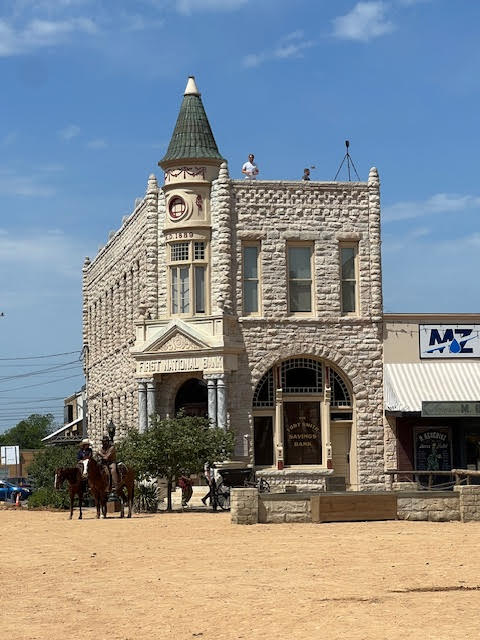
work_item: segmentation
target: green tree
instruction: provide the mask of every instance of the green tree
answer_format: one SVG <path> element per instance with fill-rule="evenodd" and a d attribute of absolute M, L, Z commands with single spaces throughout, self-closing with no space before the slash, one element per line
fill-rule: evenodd
<path fill-rule="evenodd" d="M 42 414 L 33 414 L 21 421 L 15 426 L 8 430 L 0 436 L 0 445 L 5 446 L 9 446 L 17 445 L 22 449 L 36 449 L 45 447 L 42 439 L 54 430 L 54 419 L 52 414 L 40 415 Z"/>
<path fill-rule="evenodd" d="M 37 452 L 28 470 L 29 475 L 35 488 L 53 486 L 55 470 L 60 467 L 71 467 L 77 465 L 77 447 L 73 446 L 54 446 L 45 448 L 41 451 Z"/>
<path fill-rule="evenodd" d="M 155 477 L 165 477 L 167 481 L 167 510 L 172 510 L 171 493 L 177 478 L 183 473 L 198 473 L 202 471 L 205 463 L 226 460 L 233 453 L 234 436 L 232 432 L 216 427 L 211 427 L 207 419 L 179 414 L 176 418 L 167 418 L 161 419 L 157 416 L 152 417 L 151 426 L 146 432 L 142 433 L 132 429 L 118 447 L 117 459 L 121 459 L 127 464 L 135 468 L 140 478 Z"/>

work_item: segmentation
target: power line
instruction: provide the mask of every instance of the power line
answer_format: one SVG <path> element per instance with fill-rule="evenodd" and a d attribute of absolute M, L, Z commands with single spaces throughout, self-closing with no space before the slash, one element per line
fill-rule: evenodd
<path fill-rule="evenodd" d="M 82 366 L 80 362 L 76 361 L 71 361 L 69 362 L 60 364 L 49 367 L 45 369 L 8 376 L 0 376 L 0 382 L 6 381 L 8 380 L 27 377 L 39 375 L 53 371 L 59 370 L 64 368 L 72 369 L 78 366 Z"/>
<path fill-rule="evenodd" d="M 26 385 L 18 387 L 5 389 L 4 390 L 0 390 L 0 394 L 5 392 L 18 390 L 30 388 L 52 383 L 66 380 L 79 377 L 83 377 L 83 373 L 79 373 L 74 375 L 55 379 L 31 385 Z"/>
<path fill-rule="evenodd" d="M 24 404 L 30 404 L 38 402 L 43 402 L 59 400 L 64 400 L 66 396 L 57 396 L 59 397 L 40 398 L 36 398 L 24 401 L 21 402 Z M 0 400 L 14 400 L 14 403 L 18 402 L 20 397 L 16 396 L 3 396 Z M 7 403 L 3 403 L 6 404 L 10 404 L 8 401 Z"/>
<path fill-rule="evenodd" d="M 8 358 L 0 358 L 0 361 L 27 360 L 57 357 L 65 355 L 79 354 L 83 351 L 79 350 L 76 350 L 76 351 L 45 355 L 35 356 L 18 357 Z"/>

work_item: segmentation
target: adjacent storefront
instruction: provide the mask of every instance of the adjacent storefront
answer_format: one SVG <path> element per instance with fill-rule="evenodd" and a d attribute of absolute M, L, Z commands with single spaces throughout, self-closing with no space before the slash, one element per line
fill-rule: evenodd
<path fill-rule="evenodd" d="M 394 444 L 391 448 L 392 453 L 386 467 L 407 470 L 447 471 L 454 468 L 480 471 L 480 315 L 461 316 L 445 315 L 441 316 L 395 315 L 385 315 L 384 333 L 386 430 Z"/>

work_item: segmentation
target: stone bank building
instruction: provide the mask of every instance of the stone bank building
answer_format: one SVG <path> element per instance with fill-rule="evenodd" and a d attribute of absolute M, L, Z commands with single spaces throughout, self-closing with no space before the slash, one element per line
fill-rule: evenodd
<path fill-rule="evenodd" d="M 383 373 L 379 179 L 376 168 L 371 168 L 367 182 L 232 180 L 213 135 L 193 76 L 188 81 L 169 147 L 159 164 L 163 171 L 160 183 L 151 174 L 144 197 L 93 260 L 86 259 L 83 270 L 83 320 L 89 435 L 97 444 L 111 419 L 117 426 L 118 438 L 130 424 L 146 430 L 150 414 L 173 415 L 181 409 L 193 415 L 207 415 L 212 424 L 235 430 L 235 451 L 231 464 L 252 465 L 277 489 L 289 483 L 301 488 L 324 487 L 366 490 L 384 487 Z"/>

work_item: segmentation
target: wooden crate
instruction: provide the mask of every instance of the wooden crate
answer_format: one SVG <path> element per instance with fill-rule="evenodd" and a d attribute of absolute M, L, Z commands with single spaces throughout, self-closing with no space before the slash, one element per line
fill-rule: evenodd
<path fill-rule="evenodd" d="M 329 493 L 320 494 L 311 498 L 311 510 L 312 522 L 316 523 L 325 522 L 348 521 L 387 520 L 397 519 L 397 496 L 394 492 L 384 493 L 373 493 L 351 492 L 339 494 Z"/>

